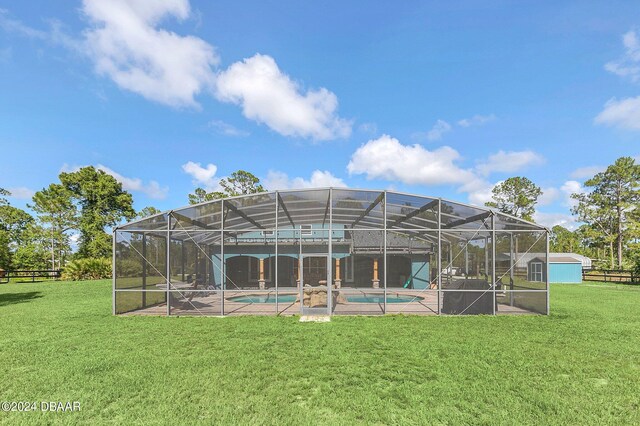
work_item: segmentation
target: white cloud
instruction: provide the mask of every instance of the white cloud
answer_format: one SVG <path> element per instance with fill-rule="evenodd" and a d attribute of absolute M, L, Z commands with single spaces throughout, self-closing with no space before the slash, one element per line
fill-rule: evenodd
<path fill-rule="evenodd" d="M 459 120 L 457 124 L 462 127 L 469 127 L 477 125 L 482 125 L 488 122 L 495 120 L 496 116 L 493 114 L 488 115 L 474 115 L 473 117 Z"/>
<path fill-rule="evenodd" d="M 490 155 L 487 160 L 480 163 L 477 167 L 477 171 L 481 174 L 486 176 L 494 172 L 512 173 L 530 166 L 543 164 L 544 160 L 543 157 L 532 151 L 521 151 L 517 152 L 513 151 L 508 152 L 501 150 L 494 154 Z"/>
<path fill-rule="evenodd" d="M 10 197 L 17 199 L 22 199 L 29 200 L 34 196 L 35 192 L 35 191 L 25 187 L 13 187 L 11 188 L 4 188 L 10 193 Z"/>
<path fill-rule="evenodd" d="M 431 141 L 440 140 L 444 134 L 453 130 L 453 126 L 445 120 L 438 119 L 432 128 L 426 132 L 416 132 L 411 135 L 412 139 L 418 142 L 426 140 Z M 472 117 L 459 120 L 455 123 L 460 127 L 465 127 L 478 126 L 497 119 L 493 113 L 489 115 L 475 115 Z"/>
<path fill-rule="evenodd" d="M 558 225 L 562 226 L 570 230 L 575 230 L 578 226 L 575 220 L 574 216 L 564 213 L 550 213 L 536 212 L 532 215 L 535 222 L 548 228 Z"/>
<path fill-rule="evenodd" d="M 225 70 L 217 70 L 220 60 L 215 47 L 198 37 L 178 34 L 161 27 L 165 20 L 174 19 L 180 22 L 192 17 L 199 19 L 198 13 L 192 13 L 189 0 L 83 0 L 81 11 L 89 22 L 80 40 L 64 33 L 60 23 L 52 20 L 50 31 L 40 31 L 8 17 L 6 10 L 0 9 L 0 28 L 11 33 L 56 44 L 89 57 L 97 73 L 109 77 L 121 88 L 138 94 L 150 100 L 175 107 L 200 107 L 195 97 L 204 92 L 212 94 L 220 101 L 239 105 L 245 117 L 263 124 L 282 135 L 320 140 L 328 140 L 350 137 L 353 122 L 337 116 L 338 97 L 326 88 L 304 90 L 300 84 L 281 71 L 272 57 L 259 54 L 234 63 Z M 241 136 L 247 133 L 222 123 L 214 123 L 219 132 L 232 136 Z"/>
<path fill-rule="evenodd" d="M 470 204 L 484 207 L 485 203 L 492 200 L 492 189 L 501 182 L 500 181 L 493 184 L 485 180 L 477 178 L 466 183 L 459 188 L 457 192 L 464 192 L 468 193 L 468 199 Z"/>
<path fill-rule="evenodd" d="M 285 136 L 293 136 L 318 140 L 327 140 L 349 137 L 352 123 L 337 116 L 338 99 L 335 94 L 324 88 L 309 90 L 303 94 L 299 85 L 281 71 L 273 58 L 266 55 L 257 54 L 252 57 L 233 64 L 226 70 L 219 73 L 216 82 L 216 97 L 221 101 L 240 105 L 246 118 L 265 124 L 273 130 Z"/>
<path fill-rule="evenodd" d="M 29 38 L 35 39 L 39 39 L 44 40 L 48 38 L 48 34 L 44 31 L 38 30 L 30 27 L 18 20 L 13 19 L 8 16 L 9 12 L 5 9 L 0 9 L 0 26 L 5 32 L 15 34 Z"/>
<path fill-rule="evenodd" d="M 358 130 L 361 130 L 360 131 L 371 135 L 375 135 L 378 131 L 377 124 L 372 122 L 367 122 L 359 125 Z"/>
<path fill-rule="evenodd" d="M 204 186 L 207 191 L 215 191 L 220 190 L 220 184 L 219 186 L 220 178 L 216 178 L 217 166 L 211 163 L 206 165 L 206 167 L 202 167 L 201 163 L 197 163 L 190 161 L 181 166 L 183 171 L 193 177 L 193 184 L 197 186 Z"/>
<path fill-rule="evenodd" d="M 121 183 L 123 188 L 128 191 L 134 191 L 141 192 L 153 199 L 162 199 L 166 198 L 168 191 L 168 187 L 161 187 L 157 181 L 151 180 L 145 185 L 142 180 L 138 178 L 132 178 L 126 177 L 101 164 L 99 164 L 94 167 L 114 177 L 117 181 Z"/>
<path fill-rule="evenodd" d="M 496 171 L 515 171 L 528 165 L 542 163 L 542 157 L 530 151 L 518 152 L 507 152 L 501 151 L 489 157 L 487 161 L 478 167 L 483 173 L 479 175 L 475 171 L 458 166 L 460 154 L 451 147 L 443 146 L 431 151 L 418 144 L 410 145 L 403 145 L 398 140 L 385 134 L 377 139 L 368 141 L 355 151 L 347 167 L 350 174 L 365 174 L 368 179 L 382 179 L 410 184 L 438 185 L 443 184 L 458 184 L 458 192 L 467 193 L 470 204 L 483 205 L 492 198 L 492 189 L 500 182 L 492 183 L 482 177 Z M 548 195 L 549 199 L 557 196 L 558 190 Z M 502 164 L 508 162 L 508 167 Z"/>
<path fill-rule="evenodd" d="M 640 130 L 640 96 L 621 99 L 613 98 L 606 102 L 602 111 L 594 119 L 595 123 L 630 130 Z M 631 30 L 624 34 L 622 38 L 625 51 L 624 55 L 619 60 L 610 62 L 604 65 L 606 70 L 622 77 L 629 78 L 632 82 L 636 82 L 640 81 L 640 41 L 635 31 Z"/>
<path fill-rule="evenodd" d="M 620 100 L 613 98 L 608 101 L 605 105 L 603 111 L 598 114 L 595 119 L 595 123 L 631 130 L 640 130 L 640 95 L 639 97 L 627 98 Z"/>
<path fill-rule="evenodd" d="M 625 49 L 625 53 L 619 60 L 609 62 L 605 64 L 605 69 L 619 76 L 628 78 L 633 82 L 638 82 L 640 79 L 640 42 L 635 31 L 631 30 L 624 34 L 622 38 Z"/>
<path fill-rule="evenodd" d="M 577 201 L 571 198 L 571 195 L 575 193 L 584 193 L 585 190 L 580 183 L 574 180 L 568 180 L 561 185 L 560 188 L 554 187 L 550 187 L 542 188 L 542 194 L 538 199 L 538 206 L 548 206 L 559 200 L 561 201 L 562 205 L 570 208 L 576 205 Z"/>
<path fill-rule="evenodd" d="M 575 193 L 583 193 L 584 191 L 580 182 L 573 180 L 568 180 L 561 186 L 561 190 L 566 193 L 570 194 Z"/>
<path fill-rule="evenodd" d="M 570 207 L 577 205 L 577 200 L 571 198 L 571 195 L 575 193 L 584 193 L 585 191 L 580 182 L 573 180 L 568 180 L 561 186 L 560 190 L 564 193 L 565 197 L 565 204 Z"/>
<path fill-rule="evenodd" d="M 451 125 L 445 121 L 439 119 L 434 125 L 426 134 L 426 139 L 430 141 L 440 140 L 444 134 L 451 130 Z"/>
<path fill-rule="evenodd" d="M 329 187 L 334 187 L 338 188 L 347 186 L 342 179 L 335 176 L 328 171 L 315 170 L 309 179 L 305 179 L 300 177 L 291 178 L 290 179 L 286 173 L 277 171 L 269 171 L 266 178 L 264 180 L 265 187 L 270 190 L 285 189 L 310 188 Z"/>
<path fill-rule="evenodd" d="M 74 39 L 64 32 L 64 26 L 60 21 L 53 19 L 48 20 L 49 27 L 46 31 L 31 27 L 18 20 L 9 17 L 9 12 L 4 9 L 0 9 L 0 28 L 9 34 L 16 35 L 32 39 L 46 42 L 61 46 L 73 51 L 78 52 L 82 51 L 81 43 Z M 39 57 L 43 52 L 39 48 L 38 53 Z"/>
<path fill-rule="evenodd" d="M 148 99 L 175 107 L 193 107 L 198 105 L 194 98 L 198 94 L 205 88 L 212 87 L 215 76 L 212 68 L 219 63 L 219 59 L 213 47 L 201 39 L 193 36 L 181 36 L 173 32 L 158 28 L 161 21 L 169 17 L 182 21 L 190 16 L 189 0 L 112 0 L 107 2 L 100 0 L 84 0 L 82 10 L 91 23 L 91 27 L 84 32 L 85 51 L 93 61 L 98 74 L 109 76 L 119 87 L 141 95 Z"/>
<path fill-rule="evenodd" d="M 588 179 L 594 177 L 598 173 L 605 171 L 607 167 L 601 166 L 588 166 L 586 167 L 578 168 L 571 173 L 569 177 L 576 179 Z"/>
<path fill-rule="evenodd" d="M 388 135 L 384 135 L 377 139 L 371 140 L 360 146 L 353 154 L 347 168 L 350 174 L 365 174 L 368 179 L 381 179 L 409 184 L 439 185 L 444 184 L 458 185 L 457 192 L 466 193 L 471 204 L 481 206 L 492 199 L 492 189 L 502 181 L 492 183 L 485 178 L 493 172 L 512 172 L 530 165 L 540 164 L 544 161 L 542 157 L 532 151 L 512 152 L 501 151 L 492 155 L 474 170 L 459 166 L 460 154 L 451 147 L 445 146 L 429 151 L 419 144 L 405 145 Z M 561 196 L 560 190 L 552 188 L 544 188 L 544 193 L 540 200 L 541 205 L 550 204 Z"/>
<path fill-rule="evenodd" d="M 67 173 L 72 173 L 77 171 L 84 166 L 72 165 L 67 164 L 69 163 L 64 163 L 61 168 L 60 171 L 60 173 L 64 172 Z"/>
<path fill-rule="evenodd" d="M 459 153 L 453 148 L 445 146 L 429 151 L 419 144 L 409 145 L 403 145 L 398 140 L 388 135 L 383 135 L 379 138 L 369 141 L 362 145 L 353 153 L 347 168 L 350 174 L 366 174 L 368 179 L 378 179 L 395 180 L 410 184 L 418 184 L 433 185 L 459 183 L 461 184 L 477 178 L 471 171 L 462 169 L 455 164 L 460 158 Z"/>
<path fill-rule="evenodd" d="M 79 233 L 70 233 L 69 235 L 69 239 L 72 250 L 77 250 L 81 236 L 81 234 Z"/>
<path fill-rule="evenodd" d="M 235 137 L 245 137 L 250 135 L 250 133 L 246 131 L 237 128 L 232 125 L 221 120 L 213 120 L 208 123 L 209 127 L 214 129 L 217 133 L 228 136 Z"/>
<path fill-rule="evenodd" d="M 554 187 L 548 187 L 546 188 L 542 188 L 542 193 L 538 199 L 538 206 L 544 206 L 549 205 L 559 199 L 562 195 L 561 191 Z"/>

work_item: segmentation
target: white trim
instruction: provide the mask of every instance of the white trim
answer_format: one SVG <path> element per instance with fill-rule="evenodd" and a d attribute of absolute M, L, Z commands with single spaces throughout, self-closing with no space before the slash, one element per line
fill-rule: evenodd
<path fill-rule="evenodd" d="M 540 261 L 538 262 L 530 262 L 529 264 L 532 268 L 530 272 L 531 276 L 531 281 L 536 282 L 543 282 L 543 269 L 542 267 L 544 262 Z M 539 276 L 539 279 L 535 279 Z M 538 269 L 539 266 L 539 271 Z"/>

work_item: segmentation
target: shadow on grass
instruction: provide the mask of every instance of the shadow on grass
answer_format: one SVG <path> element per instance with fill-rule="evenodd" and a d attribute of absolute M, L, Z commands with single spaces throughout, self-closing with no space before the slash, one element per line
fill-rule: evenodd
<path fill-rule="evenodd" d="M 42 297 L 41 292 L 25 292 L 21 293 L 10 293 L 0 294 L 0 307 L 6 306 L 14 304 L 28 302 L 35 299 Z"/>

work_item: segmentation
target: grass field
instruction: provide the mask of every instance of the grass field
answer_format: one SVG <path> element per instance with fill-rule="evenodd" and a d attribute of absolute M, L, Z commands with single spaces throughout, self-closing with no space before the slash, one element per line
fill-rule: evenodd
<path fill-rule="evenodd" d="M 295 317 L 170 318 L 162 317 L 112 317 L 110 281 L 0 285 L 0 401 L 80 401 L 80 412 L 0 412 L 0 424 L 50 423 L 256 424 L 640 424 L 640 287 L 613 285 L 552 285 L 551 316 L 420 317 L 416 316 L 360 317 L 334 317 L 330 323 L 299 323 Z"/>

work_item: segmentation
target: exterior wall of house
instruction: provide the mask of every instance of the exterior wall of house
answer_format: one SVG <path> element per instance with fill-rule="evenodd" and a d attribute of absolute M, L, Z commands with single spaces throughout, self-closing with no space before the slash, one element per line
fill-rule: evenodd
<path fill-rule="evenodd" d="M 239 242 L 255 242 L 260 241 L 275 242 L 275 236 L 272 231 L 252 231 L 243 233 L 238 239 Z M 313 228 L 308 235 L 303 233 L 302 240 L 326 239 L 329 228 L 329 224 L 313 224 Z M 278 230 L 280 240 L 285 239 L 300 240 L 299 229 L 285 229 L 287 228 Z M 344 239 L 345 237 L 344 225 L 338 224 L 332 224 L 332 237 L 334 241 L 337 240 Z"/>

